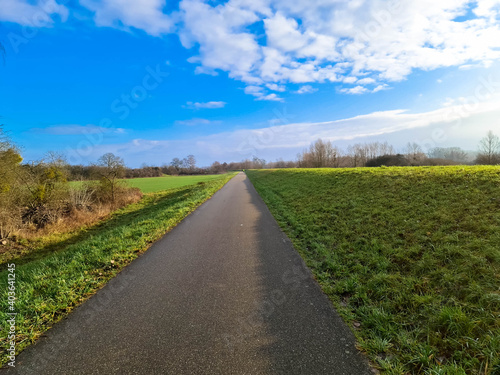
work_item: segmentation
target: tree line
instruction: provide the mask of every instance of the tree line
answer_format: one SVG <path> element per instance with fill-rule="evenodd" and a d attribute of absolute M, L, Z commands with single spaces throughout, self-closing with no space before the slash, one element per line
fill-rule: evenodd
<path fill-rule="evenodd" d="M 298 154 L 296 160 L 285 161 L 281 158 L 275 161 L 269 162 L 256 156 L 251 159 L 246 159 L 239 162 L 223 162 L 215 161 L 208 167 L 203 168 L 197 167 L 195 157 L 189 154 L 185 159 L 175 158 L 168 164 L 164 164 L 160 167 L 144 165 L 140 168 L 132 169 L 124 168 L 124 178 L 147 177 L 154 177 L 166 175 L 217 174 L 230 171 L 250 169 L 303 168 L 341 168 L 391 166 L 426 166 L 471 164 L 488 165 L 500 164 L 500 139 L 490 130 L 479 144 L 477 153 L 472 154 L 458 147 L 436 147 L 424 152 L 421 146 L 414 142 L 410 142 L 398 153 L 393 146 L 386 142 L 356 143 L 343 150 L 330 142 L 319 139 L 311 144 L 310 147 Z M 89 178 L 92 174 L 91 170 L 95 166 L 70 166 L 74 171 L 72 179 Z M 88 171 L 82 174 L 77 171 Z"/>
<path fill-rule="evenodd" d="M 425 153 L 419 144 L 410 141 L 401 152 L 396 152 L 393 146 L 385 142 L 360 143 L 351 145 L 344 151 L 335 146 L 329 141 L 318 140 L 300 154 L 297 159 L 297 167 L 311 168 L 326 167 L 361 167 L 394 166 L 418 166 L 451 165 L 472 164 L 493 165 L 500 164 L 500 139 L 491 131 L 479 142 L 477 154 L 472 155 L 458 147 L 436 147 Z"/>
<path fill-rule="evenodd" d="M 473 164 L 482 165 L 495 165 L 500 164 L 500 138 L 490 131 L 482 138 L 478 146 L 478 152 L 472 154 L 457 147 L 436 147 L 424 152 L 421 146 L 414 142 L 409 142 L 400 152 L 396 152 L 395 148 L 386 142 L 359 143 L 348 146 L 346 150 L 341 149 L 330 142 L 319 139 L 311 144 L 308 148 L 299 153 L 295 161 L 285 161 L 281 159 L 270 163 L 256 157 L 236 163 L 225 164 L 227 168 L 221 168 L 221 164 L 216 162 L 211 166 L 212 171 L 271 168 L 345 168 L 391 166 L 425 166 Z"/>

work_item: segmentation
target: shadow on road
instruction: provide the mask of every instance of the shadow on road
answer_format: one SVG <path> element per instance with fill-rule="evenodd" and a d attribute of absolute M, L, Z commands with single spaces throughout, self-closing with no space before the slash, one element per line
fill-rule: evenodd
<path fill-rule="evenodd" d="M 339 316 L 328 299 L 323 293 L 299 254 L 293 248 L 290 241 L 280 229 L 248 178 L 244 182 L 252 203 L 262 212 L 255 228 L 260 237 L 259 248 L 259 278 L 262 282 L 262 294 L 264 298 L 258 311 L 258 317 L 254 317 L 253 321 L 263 324 L 269 336 L 273 338 L 272 343 L 263 347 L 261 351 L 270 361 L 270 373 L 285 374 L 351 374 L 356 375 L 373 374 L 366 359 L 357 351 L 353 334 Z M 279 232 L 282 236 L 275 236 Z"/>

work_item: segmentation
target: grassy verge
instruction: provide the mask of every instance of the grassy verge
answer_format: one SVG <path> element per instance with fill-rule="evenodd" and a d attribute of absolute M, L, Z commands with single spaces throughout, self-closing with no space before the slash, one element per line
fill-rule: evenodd
<path fill-rule="evenodd" d="M 42 257 L 24 263 L 21 258 L 15 262 L 16 284 L 16 348 L 18 353 L 32 343 L 56 322 L 60 320 L 99 289 L 110 279 L 146 249 L 221 188 L 235 174 L 226 174 L 209 182 L 147 195 L 140 202 L 126 207 L 117 211 L 107 220 L 88 230 L 78 232 L 72 237 L 66 237 L 59 243 L 50 243 L 57 248 L 57 252 L 40 249 Z M 1 285 L 0 296 L 0 318 L 2 322 L 2 332 L 6 332 L 9 308 L 8 302 L 7 273 L 5 269 L 0 274 Z M 8 343 L 6 335 L 1 334 L 1 362 L 6 364 Z"/>
<path fill-rule="evenodd" d="M 326 293 L 357 336 L 359 347 L 387 374 L 500 374 L 500 167 L 420 167 L 412 168 L 336 169 L 253 171 L 246 172 L 257 190 L 305 260 Z"/>

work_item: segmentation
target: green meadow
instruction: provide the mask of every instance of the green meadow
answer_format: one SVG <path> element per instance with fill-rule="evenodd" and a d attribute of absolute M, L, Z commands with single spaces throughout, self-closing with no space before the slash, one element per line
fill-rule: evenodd
<path fill-rule="evenodd" d="M 121 180 L 129 186 L 139 188 L 144 193 L 151 193 L 192 185 L 201 182 L 205 182 L 219 179 L 221 175 L 204 175 L 182 176 L 170 176 L 166 175 L 161 177 L 153 177 L 141 178 L 125 179 Z M 72 181 L 71 184 L 76 185 L 82 184 L 80 181 Z"/>
<path fill-rule="evenodd" d="M 341 315 L 355 333 L 359 347 L 384 374 L 500 374 L 500 167 L 446 167 L 256 170 L 247 172 L 248 176 Z"/>
<path fill-rule="evenodd" d="M 118 210 L 105 220 L 93 226 L 59 236 L 58 241 L 41 242 L 40 248 L 35 250 L 28 259 L 21 258 L 8 261 L 16 264 L 15 270 L 16 278 L 16 347 L 17 353 L 34 342 L 55 323 L 65 317 L 77 306 L 94 294 L 122 269 L 150 247 L 152 243 L 159 239 L 210 197 L 236 174 L 231 173 L 210 178 L 203 181 L 190 179 L 190 185 L 147 194 L 138 202 Z M 2 322 L 2 330 L 7 328 L 8 296 L 8 287 L 3 287 L 0 291 L 0 318 Z M 1 359 L 2 364 L 6 364 L 8 343 L 7 336 L 0 336 Z M 8 272 L 6 264 L 2 264 L 0 275 L 3 286 L 7 285 Z M 146 183 L 142 185 L 154 189 L 153 185 Z"/>
<path fill-rule="evenodd" d="M 144 193 L 149 193 L 162 191 L 170 189 L 178 188 L 199 183 L 200 182 L 205 182 L 220 179 L 221 175 L 194 175 L 192 176 L 166 176 L 160 177 L 138 178 L 123 180 L 131 187 L 137 187 Z"/>

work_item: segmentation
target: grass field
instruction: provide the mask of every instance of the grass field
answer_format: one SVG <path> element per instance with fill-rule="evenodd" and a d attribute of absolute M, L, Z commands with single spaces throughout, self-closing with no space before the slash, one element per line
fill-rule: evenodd
<path fill-rule="evenodd" d="M 126 179 L 120 180 L 131 187 L 137 187 L 144 193 L 151 193 L 163 191 L 170 189 L 174 189 L 199 183 L 200 182 L 206 182 L 218 179 L 222 176 L 220 174 L 216 175 L 204 175 L 182 176 L 170 176 L 166 175 L 161 177 L 135 178 L 131 179 Z M 83 183 L 79 181 L 71 181 L 70 184 L 78 186 Z"/>
<path fill-rule="evenodd" d="M 31 344 L 56 322 L 62 319 L 77 306 L 92 295 L 129 263 L 221 188 L 235 174 L 226 174 L 202 183 L 145 195 L 139 203 L 133 204 L 117 211 L 104 221 L 90 228 L 83 229 L 72 234 L 61 236 L 61 241 L 48 244 L 48 249 L 43 248 L 37 249 L 42 256 L 24 263 L 22 258 L 8 263 L 15 263 L 16 285 L 16 334 L 17 352 Z M 2 332 L 6 332 L 9 308 L 8 302 L 7 271 L 4 266 L 0 276 L 1 283 L 0 298 L 0 318 L 2 322 Z M 6 364 L 7 337 L 3 334 L 0 338 L 2 364 Z"/>
<path fill-rule="evenodd" d="M 149 193 L 163 191 L 168 189 L 172 189 L 209 181 L 220 178 L 220 175 L 195 175 L 193 176 L 167 176 L 161 177 L 139 178 L 123 180 L 130 186 L 139 188 L 144 193 Z"/>
<path fill-rule="evenodd" d="M 325 292 L 357 336 L 359 346 L 385 374 L 500 374 L 500 167 L 441 167 L 383 168 L 248 171 L 247 175 L 311 269 Z"/>

